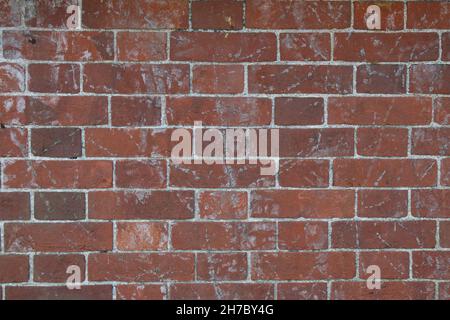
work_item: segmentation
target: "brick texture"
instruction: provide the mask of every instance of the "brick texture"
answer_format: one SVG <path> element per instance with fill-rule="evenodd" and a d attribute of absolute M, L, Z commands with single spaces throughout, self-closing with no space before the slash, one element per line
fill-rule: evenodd
<path fill-rule="evenodd" d="M 29 1 L 0 0 L 0 300 L 37 299 L 141 300 L 152 299 L 322 300 L 365 299 L 450 299 L 450 5 L 449 1 L 233 0 L 69 0 Z M 263 175 L 261 163 L 180 163 L 171 158 L 177 128 L 196 137 L 195 121 L 202 121 L 202 133 L 224 133 L 229 129 L 248 129 L 279 129 L 279 157 L 274 175 Z M 368 6 L 377 4 L 381 9 L 380 30 L 367 30 Z M 80 267 L 82 289 L 70 290 L 65 286 L 70 265 Z M 381 268 L 381 289 L 367 289 L 368 267 L 375 265 Z M 76 30 L 67 27 L 69 5 L 80 5 L 80 24 Z M 231 146 L 216 135 L 208 136 L 219 146 Z"/>

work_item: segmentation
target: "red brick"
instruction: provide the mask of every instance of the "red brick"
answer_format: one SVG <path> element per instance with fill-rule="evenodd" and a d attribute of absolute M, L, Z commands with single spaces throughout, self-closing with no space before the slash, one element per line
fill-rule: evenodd
<path fill-rule="evenodd" d="M 224 281 L 228 280 L 232 281 L 245 280 L 247 279 L 247 272 L 248 268 L 247 263 L 247 257 L 246 253 L 199 253 L 197 257 L 197 276 L 200 281 Z"/>
<path fill-rule="evenodd" d="M 179 284 L 172 284 L 170 291 L 170 298 L 174 300 L 274 300 L 274 289 L 273 284 L 263 283 L 220 283 L 216 284 L 206 283 L 181 283 Z"/>
<path fill-rule="evenodd" d="M 325 129 L 281 129 L 279 133 L 280 139 L 280 156 L 285 157 L 323 157 L 346 156 L 353 156 L 354 152 L 354 133 L 352 129 L 342 128 L 327 128 Z"/>
<path fill-rule="evenodd" d="M 207 188 L 243 188 L 266 187 L 275 186 L 275 177 L 272 175 L 261 175 L 261 168 L 264 166 L 257 164 L 196 164 L 176 164 L 170 163 L 170 185 L 176 187 Z"/>
<path fill-rule="evenodd" d="M 11 220 L 30 220 L 30 194 L 23 192 L 0 192 L 0 221 Z"/>
<path fill-rule="evenodd" d="M 412 131 L 412 154 L 423 155 L 431 155 L 450 156 L 450 128 L 414 128 Z"/>
<path fill-rule="evenodd" d="M 85 201 L 85 197 L 84 193 L 66 192 L 37 192 L 34 197 L 34 215 L 36 219 L 41 220 L 81 220 L 85 218 L 86 214 Z"/>
<path fill-rule="evenodd" d="M 445 158 L 447 159 L 442 159 L 441 164 L 441 184 L 445 186 L 450 186 L 450 158 Z"/>
<path fill-rule="evenodd" d="M 435 161 L 430 159 L 397 159 L 393 160 L 383 159 L 336 159 L 334 162 L 334 185 L 344 187 L 426 187 L 435 186 L 437 181 L 437 166 Z"/>
<path fill-rule="evenodd" d="M 358 216 L 372 218 L 396 218 L 405 217 L 408 213 L 408 192 L 401 190 L 358 190 Z"/>
<path fill-rule="evenodd" d="M 410 90 L 412 93 L 435 94 L 450 94 L 450 86 L 447 85 L 450 81 L 450 65 L 442 64 L 428 64 L 424 65 L 412 65 L 410 69 Z"/>
<path fill-rule="evenodd" d="M 280 54 L 282 60 L 297 61 L 325 61 L 330 60 L 331 54 L 331 44 L 330 35 L 327 33 L 282 33 L 280 36 Z"/>
<path fill-rule="evenodd" d="M 311 250 L 328 249 L 328 224 L 325 222 L 280 222 L 278 228 L 278 245 L 281 250 Z"/>
<path fill-rule="evenodd" d="M 250 65 L 248 72 L 249 93 L 256 93 L 276 94 L 301 93 L 347 94 L 352 92 L 352 84 L 353 72 L 350 66 L 312 65 Z"/>
<path fill-rule="evenodd" d="M 405 279 L 409 278 L 409 252 L 383 251 L 385 252 L 361 252 L 359 257 L 360 279 L 366 279 L 374 274 L 371 272 L 367 272 L 368 267 L 374 265 L 379 266 L 381 273 L 381 279 Z"/>
<path fill-rule="evenodd" d="M 288 283 L 278 283 L 277 286 L 278 299 L 283 300 L 327 300 L 327 283 L 300 283 L 290 282 Z"/>
<path fill-rule="evenodd" d="M 28 87 L 30 91 L 44 93 L 79 93 L 80 89 L 80 66 L 76 64 L 30 64 L 28 67 L 28 72 L 29 76 L 28 81 Z"/>
<path fill-rule="evenodd" d="M 116 162 L 116 185 L 120 188 L 164 188 L 167 184 L 166 178 L 167 172 L 165 160 L 142 160 L 138 161 L 126 160 Z"/>
<path fill-rule="evenodd" d="M 440 237 L 440 246 L 444 248 L 450 248 L 450 221 L 442 221 L 439 223 Z"/>
<path fill-rule="evenodd" d="M 450 29 L 450 4 L 444 1 L 438 1 L 434 2 L 426 1 L 418 1 L 416 2 L 408 2 L 407 5 L 407 27 L 417 29 Z"/>
<path fill-rule="evenodd" d="M 413 215 L 418 217 L 437 218 L 450 218 L 450 190 L 440 189 L 436 189 L 432 190 L 412 190 L 412 202 L 411 206 Z"/>
<path fill-rule="evenodd" d="M 334 60 L 341 61 L 396 62 L 425 61 L 433 61 L 438 59 L 439 53 L 439 38 L 437 33 L 416 33 L 410 32 L 408 33 L 336 33 L 334 39 Z"/>
<path fill-rule="evenodd" d="M 81 96 L 42 96 L 40 97 L 35 96 L 31 97 L 26 97 L 26 101 L 17 101 L 16 110 L 10 115 L 14 117 L 19 117 L 19 123 L 24 124 L 63 126 L 104 125 L 108 123 L 108 119 L 107 108 L 108 104 L 107 97 Z M 26 110 L 24 113 L 20 111 L 22 107 Z"/>
<path fill-rule="evenodd" d="M 29 279 L 29 260 L 28 256 L 24 255 L 6 255 L 2 254 L 0 257 L 0 283 L 14 283 L 27 282 Z"/>
<path fill-rule="evenodd" d="M 165 281 L 169 280 L 178 281 L 188 281 L 194 279 L 194 255 L 191 253 L 101 253 L 90 255 L 88 264 L 89 276 L 89 281 L 113 281 L 136 282 L 144 282 Z"/>
<path fill-rule="evenodd" d="M 442 46 L 441 44 L 442 50 L 442 60 L 446 61 L 450 61 L 450 33 L 445 33 L 443 34 L 442 35 Z"/>
<path fill-rule="evenodd" d="M 127 61 L 149 61 L 166 60 L 167 58 L 166 48 L 167 44 L 167 35 L 163 32 L 119 32 L 117 35 L 117 54 L 118 60 Z"/>
<path fill-rule="evenodd" d="M 340 221 L 332 223 L 332 244 L 333 248 L 389 249 L 434 248 L 436 243 L 435 235 L 436 231 L 436 221 L 391 221 L 387 222 L 383 221 Z"/>
<path fill-rule="evenodd" d="M 251 62 L 272 61 L 276 60 L 276 55 L 277 47 L 275 34 L 271 33 L 226 33 L 204 32 L 172 32 L 170 42 L 170 54 L 171 60 L 178 61 L 198 61 L 231 62 Z"/>
<path fill-rule="evenodd" d="M 251 211 L 253 217 L 263 218 L 318 218 L 322 219 L 329 218 L 342 218 L 354 216 L 354 201 L 355 196 L 353 190 L 263 190 L 259 191 L 253 191 L 251 195 Z"/>
<path fill-rule="evenodd" d="M 71 13 L 67 13 L 67 8 L 71 5 L 77 5 L 79 1 L 75 0 L 50 0 L 46 1 L 30 2 L 25 2 L 25 23 L 27 27 L 52 28 L 60 28 L 67 29 L 67 20 L 71 15 Z"/>
<path fill-rule="evenodd" d="M 2 12 L 0 19 L 0 27 L 17 27 L 21 25 L 21 20 L 22 16 L 21 12 L 22 8 L 22 4 L 14 0 L 0 0 L 0 12 Z"/>
<path fill-rule="evenodd" d="M 76 266 L 80 268 L 81 282 L 85 280 L 85 270 L 86 266 L 85 257 L 82 255 L 76 255 L 72 254 L 66 255 L 53 255 L 38 255 L 34 256 L 34 275 L 33 279 L 37 282 L 56 283 L 66 283 L 71 273 L 67 273 L 69 266 Z"/>
<path fill-rule="evenodd" d="M 135 128 L 125 129 L 95 128 L 93 129 L 86 129 L 85 133 L 86 153 L 87 157 L 153 157 L 169 155 L 170 149 L 170 132 L 164 129 L 133 129 Z"/>
<path fill-rule="evenodd" d="M 439 299 L 442 300 L 450 300 L 450 282 L 443 282 L 439 283 Z"/>
<path fill-rule="evenodd" d="M 16 128 L 5 128 L 0 130 L 0 157 L 26 157 L 28 154 L 28 144 L 27 139 L 28 135 L 26 129 Z"/>
<path fill-rule="evenodd" d="M 408 130 L 401 128 L 357 128 L 357 151 L 359 155 L 368 156 L 393 157 L 403 157 L 407 156 L 408 148 Z"/>
<path fill-rule="evenodd" d="M 243 4 L 241 1 L 229 0 L 212 0 L 208 1 L 198 1 L 192 2 L 192 27 L 195 29 L 242 29 L 243 23 Z"/>
<path fill-rule="evenodd" d="M 437 98 L 436 98 L 435 102 L 434 113 L 434 121 L 439 124 L 442 125 L 450 125 L 450 98 L 441 97 Z"/>
<path fill-rule="evenodd" d="M 20 92 L 24 91 L 25 87 L 25 68 L 18 64 L 4 62 L 0 64 L 0 93 L 9 92 Z"/>
<path fill-rule="evenodd" d="M 324 123 L 324 103 L 322 98 L 289 98 L 281 97 L 279 98 L 275 98 L 275 124 L 280 125 L 319 125 Z"/>
<path fill-rule="evenodd" d="M 221 219 L 219 220 L 228 219 L 247 219 L 247 205 L 248 197 L 246 192 L 218 191 L 205 191 L 200 193 L 199 198 L 199 213 L 201 218 L 210 220 Z"/>
<path fill-rule="evenodd" d="M 247 126 L 270 125 L 272 118 L 272 104 L 271 100 L 266 98 L 234 97 L 213 98 L 205 97 L 175 97 L 167 99 L 167 122 L 171 125 L 194 125 L 194 121 L 202 121 L 202 125 L 239 126 Z"/>
<path fill-rule="evenodd" d="M 112 223 L 96 223 L 90 222 L 88 223 L 41 223 L 25 224 L 13 223 L 5 225 L 5 250 L 9 252 L 31 252 L 35 251 L 46 252 L 68 252 L 91 251 L 112 250 L 113 228 Z"/>
<path fill-rule="evenodd" d="M 244 89 L 244 70 L 243 66 L 235 65 L 195 65 L 193 68 L 193 78 L 192 83 L 194 92 L 199 93 L 230 93 L 228 94 L 237 93 L 242 93 Z"/>
<path fill-rule="evenodd" d="M 416 251 L 412 253 L 412 263 L 413 277 L 423 279 L 436 279 L 441 280 L 446 279 L 450 279 L 450 251 Z"/>
<path fill-rule="evenodd" d="M 3 35 L 3 52 L 5 58 L 10 59 L 44 60 L 67 61 L 93 61 L 114 60 L 114 41 L 112 32 L 98 32 L 94 31 L 84 32 L 28 31 L 6 31 Z"/>
<path fill-rule="evenodd" d="M 25 112 L 26 101 L 25 97 L 13 96 L 0 96 L 0 124 L 4 125 L 18 125 L 27 123 Z"/>
<path fill-rule="evenodd" d="M 331 124 L 373 125 L 413 125 L 430 124 L 432 116 L 432 102 L 430 98 L 416 97 L 338 97 L 333 97 L 329 99 L 328 119 Z"/>
<path fill-rule="evenodd" d="M 188 28 L 189 15 L 188 0 L 179 0 L 175 1 L 169 0 L 139 0 L 131 2 L 127 0 L 116 0 L 106 1 L 88 0 L 83 2 L 83 26 L 90 28 L 115 29 L 171 29 Z"/>
<path fill-rule="evenodd" d="M 6 287 L 6 298 L 9 300 L 112 300 L 112 285 L 90 285 L 88 286 L 81 286 L 81 289 L 77 290 L 70 290 L 65 286 L 24 286 Z"/>
<path fill-rule="evenodd" d="M 111 120 L 113 126 L 155 126 L 161 124 L 161 98 L 157 97 L 127 97 L 113 96 L 111 102 Z"/>
<path fill-rule="evenodd" d="M 189 219 L 193 218 L 194 212 L 194 192 L 188 191 L 155 191 L 119 192 L 107 191 L 105 192 L 95 192 L 89 193 L 89 218 L 106 220 L 115 219 Z"/>
<path fill-rule="evenodd" d="M 334 300 L 434 300 L 435 285 L 431 282 L 404 281 L 400 282 L 381 282 L 381 289 L 368 289 L 365 281 L 359 282 L 333 282 L 331 290 L 331 299 Z"/>
<path fill-rule="evenodd" d="M 120 93 L 124 94 L 143 93 L 168 94 L 187 93 L 189 88 L 189 69 L 187 65 L 181 64 L 105 64 L 86 64 L 84 68 L 84 89 L 86 92 L 101 93 Z"/>
<path fill-rule="evenodd" d="M 329 184 L 329 162 L 326 160 L 280 160 L 279 169 L 279 185 L 285 187 L 327 187 Z"/>
<path fill-rule="evenodd" d="M 65 189 L 76 189 L 105 188 L 112 187 L 112 162 L 108 161 L 37 161 L 17 160 L 5 164 L 4 169 L 4 186 L 7 188 L 24 188 Z"/>
<path fill-rule="evenodd" d="M 351 17 L 351 12 L 350 3 L 345 1 L 335 1 L 331 2 L 317 1 L 306 2 L 299 0 L 289 1 L 267 0 L 255 0 L 247 2 L 246 13 L 246 27 L 251 28 L 276 29 L 341 29 L 350 27 Z"/>
<path fill-rule="evenodd" d="M 172 245 L 174 249 L 179 250 L 269 250 L 275 248 L 275 225 L 272 223 L 246 222 L 228 222 L 224 223 L 214 222 L 177 222 L 172 227 Z"/>
<path fill-rule="evenodd" d="M 356 273 L 355 266 L 355 254 L 351 252 L 278 252 L 276 253 L 256 253 L 252 254 L 252 279 L 257 280 L 318 280 L 338 278 L 342 279 L 346 278 L 350 279 L 354 277 Z M 320 264 L 320 268 L 316 267 Z"/>
<path fill-rule="evenodd" d="M 42 157 L 65 158 L 76 158 L 82 156 L 82 136 L 81 129 L 77 128 L 42 128 L 38 129 L 33 129 L 31 136 L 31 150 L 34 156 Z"/>
<path fill-rule="evenodd" d="M 404 4 L 399 2 L 393 2 L 366 1 L 364 2 L 354 2 L 354 24 L 352 28 L 362 30 L 368 30 L 367 26 L 366 21 L 368 17 L 367 12 L 367 8 L 371 5 L 376 5 L 380 7 L 381 11 L 381 30 L 402 30 L 404 27 Z"/>
<path fill-rule="evenodd" d="M 117 223 L 117 248 L 122 251 L 146 251 L 155 250 L 155 251 L 168 249 L 168 229 L 166 224 L 154 222 L 130 223 Z"/>
<path fill-rule="evenodd" d="M 399 94 L 406 93 L 406 66 L 402 65 L 378 65 L 375 64 L 371 65 L 361 65 L 357 67 L 357 93 L 386 94 Z"/>
<path fill-rule="evenodd" d="M 148 284 L 144 285 L 117 285 L 116 289 L 117 300 L 162 300 L 167 298 L 167 288 L 165 285 L 153 284 Z"/>

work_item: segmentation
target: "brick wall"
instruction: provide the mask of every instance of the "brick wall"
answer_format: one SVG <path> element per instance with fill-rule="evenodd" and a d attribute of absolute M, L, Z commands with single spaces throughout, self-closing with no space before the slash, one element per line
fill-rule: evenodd
<path fill-rule="evenodd" d="M 62 0 L 34 1 L 0 0 L 0 151 L 1 173 L 0 208 L 0 298 L 5 299 L 29 298 L 146 299 L 444 299 L 450 298 L 450 5 L 449 1 L 394 1 L 390 2 L 246 0 L 191 1 L 185 0 Z M 186 165 L 170 162 L 171 133 L 179 127 L 191 128 L 197 119 L 206 127 L 233 128 L 278 128 L 280 145 L 279 172 L 274 176 L 261 176 L 255 165 L 204 164 Z M 381 7 L 381 30 L 367 31 L 365 18 L 368 5 L 375 3 Z M 71 31 L 66 27 L 68 5 L 80 5 L 82 30 Z M 383 280 L 381 290 L 366 288 L 367 267 L 379 265 Z M 72 265 L 81 267 L 81 290 L 66 289 L 67 268 Z"/>

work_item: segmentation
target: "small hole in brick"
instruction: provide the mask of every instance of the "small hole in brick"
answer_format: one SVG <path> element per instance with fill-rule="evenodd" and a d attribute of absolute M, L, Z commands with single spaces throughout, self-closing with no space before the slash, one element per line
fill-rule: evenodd
<path fill-rule="evenodd" d="M 32 38 L 29 38 L 28 41 L 29 43 L 34 44 L 37 42 L 36 39 Z"/>
<path fill-rule="evenodd" d="M 1 125 L 0 123 L 0 128 L 3 129 L 7 128 L 6 127 L 3 123 Z"/>

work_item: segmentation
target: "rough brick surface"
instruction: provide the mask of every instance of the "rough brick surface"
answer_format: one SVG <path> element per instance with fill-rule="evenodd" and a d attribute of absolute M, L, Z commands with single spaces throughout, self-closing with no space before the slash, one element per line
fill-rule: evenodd
<path fill-rule="evenodd" d="M 234 299 L 243 300 L 276 299 L 313 300 L 342 299 L 450 299 L 450 1 L 239 0 L 0 0 L 0 300 L 15 299 Z M 279 156 L 274 163 L 275 175 L 262 175 L 263 162 L 199 162 L 197 147 L 194 161 L 180 163 L 170 156 L 177 144 L 178 128 L 196 143 L 214 143 L 216 159 L 221 146 L 226 152 L 232 144 L 224 138 L 230 128 L 247 143 L 247 151 L 270 151 L 277 143 L 249 145 L 255 131 L 278 129 Z M 82 289 L 70 290 L 65 286 L 70 266 L 80 267 Z M 367 30 L 368 6 L 380 6 L 380 30 Z M 381 267 L 381 289 L 369 289 L 366 283 L 371 265 Z M 70 5 L 80 5 L 79 28 L 69 29 L 73 14 L 67 11 Z M 195 121 L 202 121 L 202 130 L 194 130 Z"/>

